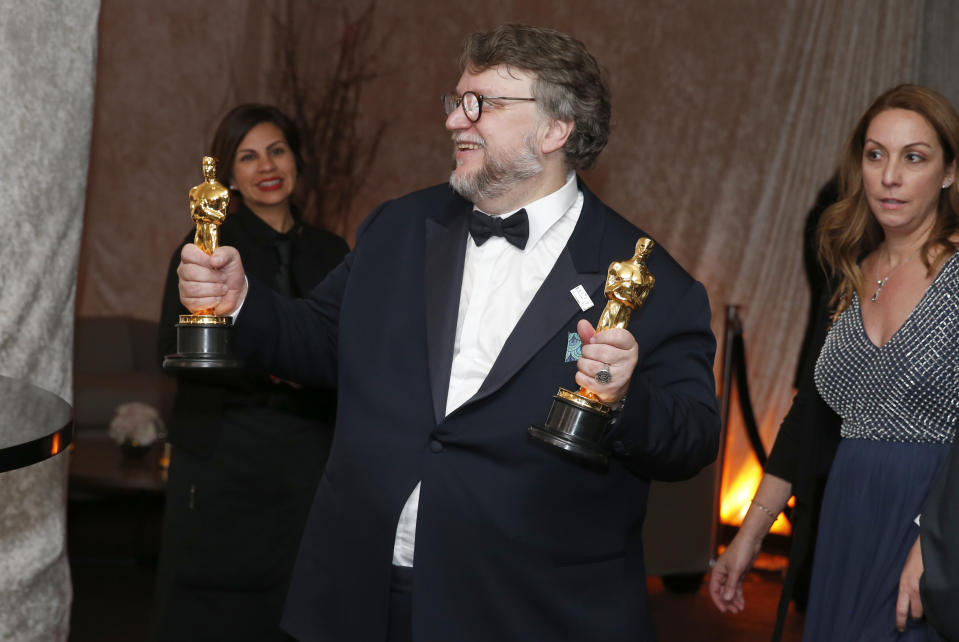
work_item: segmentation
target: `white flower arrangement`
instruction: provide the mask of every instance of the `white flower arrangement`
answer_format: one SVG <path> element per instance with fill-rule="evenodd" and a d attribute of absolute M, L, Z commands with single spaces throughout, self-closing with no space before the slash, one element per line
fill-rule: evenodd
<path fill-rule="evenodd" d="M 108 432 L 109 436 L 119 444 L 128 444 L 134 446 L 149 446 L 164 434 L 164 424 L 156 409 L 148 404 L 140 402 L 129 402 L 118 406 L 110 423 Z"/>

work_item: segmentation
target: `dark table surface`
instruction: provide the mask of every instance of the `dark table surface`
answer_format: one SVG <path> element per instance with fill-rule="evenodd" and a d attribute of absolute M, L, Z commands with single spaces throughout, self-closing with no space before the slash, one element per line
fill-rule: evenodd
<path fill-rule="evenodd" d="M 72 407 L 57 395 L 22 380 L 0 375 L 0 473 L 31 465 L 58 454 L 67 448 L 73 439 Z"/>

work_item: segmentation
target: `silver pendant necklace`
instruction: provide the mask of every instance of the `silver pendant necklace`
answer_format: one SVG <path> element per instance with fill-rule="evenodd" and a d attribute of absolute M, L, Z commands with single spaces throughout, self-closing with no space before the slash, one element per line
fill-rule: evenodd
<path fill-rule="evenodd" d="M 879 296 L 882 289 L 888 280 L 889 276 L 888 274 L 886 277 L 881 279 L 877 279 L 876 284 L 877 282 L 877 287 L 872 297 L 871 296 L 871 301 L 876 302 Z"/>
<path fill-rule="evenodd" d="M 887 273 L 885 277 L 880 278 L 880 272 L 881 254 L 877 256 L 876 275 L 876 281 L 877 287 L 871 298 L 871 302 L 876 302 L 878 299 L 883 288 L 893 273 L 901 267 L 904 263 L 908 262 L 908 259 L 901 262 Z"/>

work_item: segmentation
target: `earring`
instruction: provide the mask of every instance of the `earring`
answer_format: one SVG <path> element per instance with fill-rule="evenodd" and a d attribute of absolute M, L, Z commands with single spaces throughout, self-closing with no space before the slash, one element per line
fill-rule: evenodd
<path fill-rule="evenodd" d="M 946 189 L 950 187 L 952 183 L 952 181 L 950 180 L 946 180 L 942 185 L 942 189 Z"/>

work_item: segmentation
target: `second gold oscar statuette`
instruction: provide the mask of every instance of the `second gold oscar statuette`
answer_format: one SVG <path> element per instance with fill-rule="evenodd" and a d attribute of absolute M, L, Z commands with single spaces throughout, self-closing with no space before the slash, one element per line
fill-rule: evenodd
<path fill-rule="evenodd" d="M 596 465 L 607 466 L 609 456 L 607 439 L 613 415 L 611 408 L 600 400 L 596 394 L 583 386 L 576 392 L 561 388 L 554 397 L 545 424 L 529 427 L 529 435 L 558 447 L 579 458 Z M 645 266 L 645 260 L 653 248 L 655 242 L 643 236 L 636 244 L 634 256 L 627 260 L 614 262 L 610 265 L 604 290 L 608 302 L 596 326 L 596 331 L 601 332 L 613 328 L 624 328 L 628 325 L 632 312 L 644 304 L 655 284 L 655 279 Z"/>

